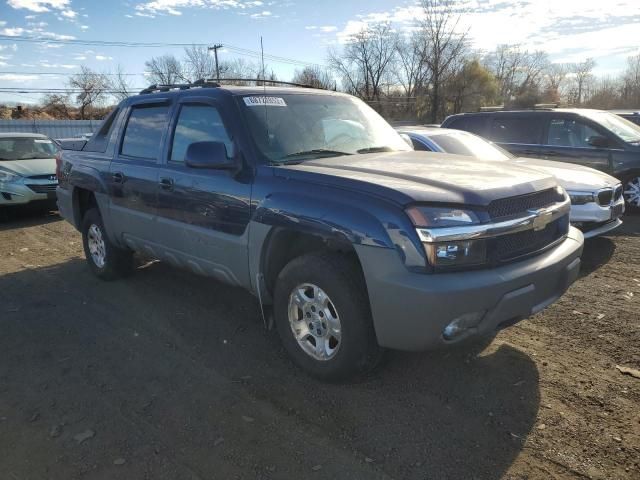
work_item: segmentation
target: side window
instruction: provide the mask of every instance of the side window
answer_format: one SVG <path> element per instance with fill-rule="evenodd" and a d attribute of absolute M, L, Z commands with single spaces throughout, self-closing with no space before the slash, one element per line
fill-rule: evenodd
<path fill-rule="evenodd" d="M 226 147 L 228 157 L 233 155 L 233 145 L 229 136 L 224 126 L 218 111 L 215 107 L 207 105 L 185 105 L 181 108 L 175 130 L 170 159 L 174 162 L 184 162 L 185 155 L 189 145 L 196 142 L 209 141 L 223 142 Z"/>
<path fill-rule="evenodd" d="M 505 143 L 526 144 L 535 145 L 540 144 L 540 140 L 542 132 L 542 123 L 534 117 L 516 116 L 497 116 L 492 118 L 489 138 L 493 141 L 499 143 Z"/>
<path fill-rule="evenodd" d="M 169 106 L 163 105 L 161 106 L 145 106 L 133 107 L 128 120 L 121 149 L 121 155 L 154 160 L 158 158 L 161 150 L 162 135 L 167 125 L 167 117 Z"/>
<path fill-rule="evenodd" d="M 547 145 L 586 148 L 595 148 L 588 143 L 589 138 L 593 136 L 600 136 L 601 134 L 589 126 L 579 121 L 572 119 L 551 119 L 548 130 Z"/>
<path fill-rule="evenodd" d="M 477 134 L 478 135 L 484 135 L 484 126 L 486 118 L 485 116 L 463 116 L 461 117 L 455 118 L 445 127 L 454 129 L 461 130 Z"/>
<path fill-rule="evenodd" d="M 120 110 L 119 108 L 115 108 L 105 119 L 98 130 L 94 135 L 93 134 L 84 149 L 85 151 L 96 152 L 100 152 L 104 153 L 106 151 L 114 124 Z"/>
<path fill-rule="evenodd" d="M 417 140 L 413 138 L 411 138 L 411 141 L 415 151 L 432 151 L 427 146 Z"/>

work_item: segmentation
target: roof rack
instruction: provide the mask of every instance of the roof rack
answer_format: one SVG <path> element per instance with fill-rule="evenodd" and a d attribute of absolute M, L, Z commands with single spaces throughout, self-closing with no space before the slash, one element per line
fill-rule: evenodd
<path fill-rule="evenodd" d="M 215 88 L 220 87 L 222 83 L 231 82 L 253 82 L 257 84 L 260 83 L 291 86 L 305 88 L 318 88 L 311 85 L 298 83 L 275 80 L 256 79 L 246 78 L 222 78 L 219 82 L 214 79 L 199 79 L 191 83 L 177 84 L 155 84 L 148 87 L 139 92 L 140 95 L 161 92 L 166 92 L 172 90 L 185 90 L 193 88 Z"/>
<path fill-rule="evenodd" d="M 541 103 L 539 104 L 534 104 L 533 109 L 536 110 L 544 110 L 548 109 L 559 108 L 560 105 L 557 103 Z"/>
<path fill-rule="evenodd" d="M 212 81 L 198 80 L 192 83 L 178 84 L 155 84 L 148 87 L 139 92 L 139 94 L 147 94 L 159 92 L 166 92 L 172 90 L 186 90 L 192 88 L 213 87 L 213 88 L 221 86 L 217 83 Z"/>
<path fill-rule="evenodd" d="M 203 82 L 210 83 L 219 83 L 219 84 L 231 82 L 253 82 L 257 84 L 260 83 L 275 85 L 282 85 L 305 88 L 316 88 L 311 85 L 285 81 L 253 78 L 220 78 L 219 80 L 215 79 L 200 79 L 193 83 Z"/>
<path fill-rule="evenodd" d="M 488 112 L 505 110 L 505 106 L 503 105 L 499 105 L 497 106 L 490 106 L 480 107 L 479 111 L 482 112 Z"/>

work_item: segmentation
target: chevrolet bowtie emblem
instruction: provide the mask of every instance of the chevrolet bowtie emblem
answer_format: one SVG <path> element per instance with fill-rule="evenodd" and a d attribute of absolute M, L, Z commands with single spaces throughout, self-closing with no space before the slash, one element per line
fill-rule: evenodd
<path fill-rule="evenodd" d="M 538 231 L 542 230 L 551 222 L 553 217 L 553 213 L 539 210 L 529 210 L 529 213 L 536 215 L 533 219 L 533 230 Z"/>

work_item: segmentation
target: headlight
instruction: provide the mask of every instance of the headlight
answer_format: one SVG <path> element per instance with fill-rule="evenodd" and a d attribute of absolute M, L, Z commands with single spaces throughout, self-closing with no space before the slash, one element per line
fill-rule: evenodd
<path fill-rule="evenodd" d="M 486 241 L 482 239 L 474 240 L 435 242 L 424 242 L 425 254 L 430 265 L 437 268 L 453 268 L 479 265 L 486 263 L 487 253 Z M 481 223 L 478 215 L 472 210 L 449 207 L 413 206 L 406 210 L 415 227 L 433 229 L 466 226 Z"/>
<path fill-rule="evenodd" d="M 451 207 L 414 206 L 407 209 L 407 213 L 416 227 L 432 228 L 445 227 L 451 227 L 467 225 L 476 223 L 480 223 L 479 219 L 475 212 Z"/>
<path fill-rule="evenodd" d="M 21 178 L 20 175 L 4 170 L 0 170 L 0 182 L 7 183 L 14 182 Z"/>
<path fill-rule="evenodd" d="M 577 191 L 568 191 L 569 196 L 572 204 L 575 205 L 583 205 L 589 203 L 595 202 L 595 196 L 593 192 Z"/>

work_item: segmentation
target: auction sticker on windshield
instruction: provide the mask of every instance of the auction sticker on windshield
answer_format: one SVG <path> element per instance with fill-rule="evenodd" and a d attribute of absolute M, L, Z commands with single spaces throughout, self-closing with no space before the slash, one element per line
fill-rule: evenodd
<path fill-rule="evenodd" d="M 278 106 L 285 107 L 287 106 L 284 99 L 280 97 L 264 96 L 252 96 L 248 97 L 244 97 L 244 101 L 247 106 Z"/>

